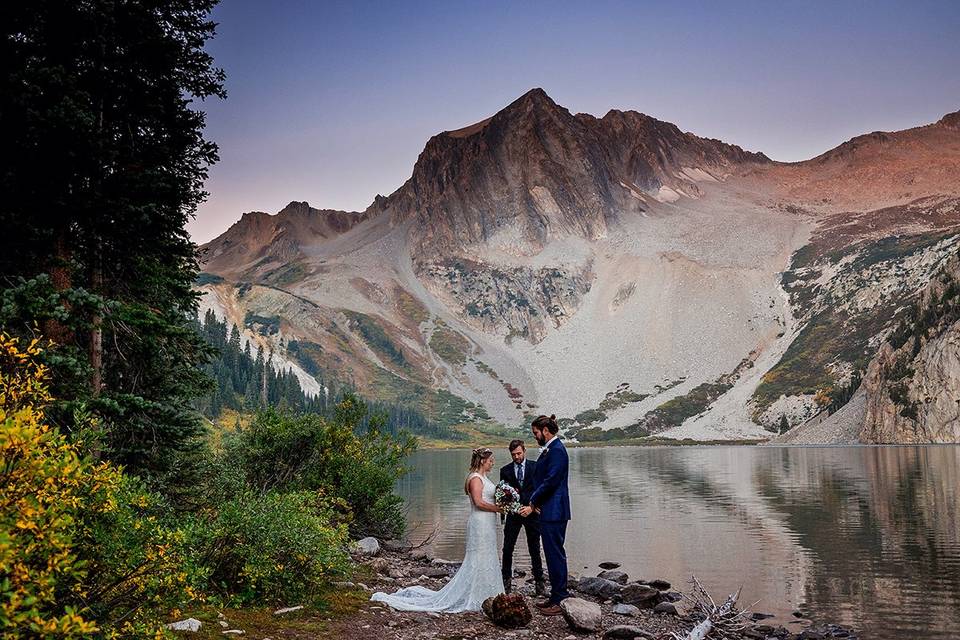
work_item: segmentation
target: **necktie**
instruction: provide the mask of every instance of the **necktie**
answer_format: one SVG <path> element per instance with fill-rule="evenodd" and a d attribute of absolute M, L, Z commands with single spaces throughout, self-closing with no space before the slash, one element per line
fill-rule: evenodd
<path fill-rule="evenodd" d="M 518 483 L 522 486 L 523 480 L 523 464 L 518 464 L 517 467 L 517 479 Z"/>

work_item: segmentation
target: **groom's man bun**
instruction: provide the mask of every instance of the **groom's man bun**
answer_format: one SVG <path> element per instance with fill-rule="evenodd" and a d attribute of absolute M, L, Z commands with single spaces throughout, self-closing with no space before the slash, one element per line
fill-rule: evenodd
<path fill-rule="evenodd" d="M 551 414 L 550 416 L 540 415 L 532 422 L 532 426 L 533 426 L 541 430 L 546 430 L 553 434 L 558 433 L 559 429 L 555 415 Z"/>

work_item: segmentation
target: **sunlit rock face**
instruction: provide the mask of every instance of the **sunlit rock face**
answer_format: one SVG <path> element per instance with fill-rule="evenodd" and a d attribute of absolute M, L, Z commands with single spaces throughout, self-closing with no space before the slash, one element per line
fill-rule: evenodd
<path fill-rule="evenodd" d="M 884 343 L 869 367 L 864 383 L 867 398 L 866 413 L 860 439 L 865 442 L 889 443 L 960 442 L 960 257 L 955 255 L 947 261 L 940 273 L 923 289 L 916 304 L 916 314 L 903 325 L 911 334 L 903 345 Z"/>
<path fill-rule="evenodd" d="M 784 164 L 633 111 L 611 111 L 602 117 L 571 113 L 535 88 L 486 120 L 430 138 L 405 183 L 361 212 L 328 211 L 295 201 L 276 214 L 249 213 L 203 249 L 205 302 L 245 330 L 247 336 L 281 356 L 293 341 L 297 367 L 343 380 L 373 398 L 419 404 L 448 422 L 487 420 L 513 426 L 546 409 L 562 417 L 569 436 L 588 429 L 636 435 L 651 428 L 677 438 L 763 438 L 786 417 L 792 427 L 818 412 L 824 395 L 864 368 L 945 258 L 956 251 L 960 226 L 960 128 L 954 113 L 927 127 L 859 136 L 810 161 Z M 945 340 L 922 371 L 930 380 L 949 379 L 951 342 Z M 916 438 L 943 437 L 943 430 L 920 428 Z M 264 333 L 257 318 L 268 318 L 274 332 Z"/>

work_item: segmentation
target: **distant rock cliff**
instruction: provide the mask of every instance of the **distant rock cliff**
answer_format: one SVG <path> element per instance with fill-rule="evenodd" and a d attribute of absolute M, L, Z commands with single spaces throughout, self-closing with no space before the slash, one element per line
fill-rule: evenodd
<path fill-rule="evenodd" d="M 866 412 L 859 439 L 867 443 L 895 443 L 960 442 L 960 255 L 955 254 L 921 294 L 912 316 L 905 320 L 882 346 L 868 368 L 863 384 L 866 395 Z"/>

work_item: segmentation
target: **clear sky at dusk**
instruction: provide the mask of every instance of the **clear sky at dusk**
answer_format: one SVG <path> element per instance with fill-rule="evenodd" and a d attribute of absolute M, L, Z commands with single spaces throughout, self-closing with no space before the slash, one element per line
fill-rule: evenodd
<path fill-rule="evenodd" d="M 210 171 L 209 198 L 188 228 L 195 240 L 202 243 L 220 234 L 247 210 L 275 212 L 292 200 L 306 200 L 316 207 L 362 211 L 378 193 L 388 195 L 409 177 L 416 158 L 429 136 L 486 118 L 531 88 L 540 87 L 569 111 L 602 115 L 612 108 L 637 110 L 678 125 L 683 130 L 723 140 L 786 162 L 810 158 L 853 136 L 873 130 L 895 130 L 928 123 L 960 107 L 960 2 L 583 2 L 315 2 L 226 0 L 214 11 L 219 33 L 208 48 L 227 73 L 228 100 L 207 102 L 208 136 L 220 145 L 221 162 Z"/>

